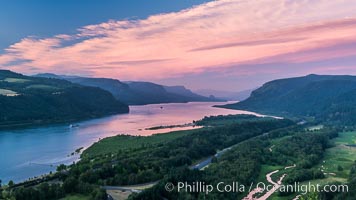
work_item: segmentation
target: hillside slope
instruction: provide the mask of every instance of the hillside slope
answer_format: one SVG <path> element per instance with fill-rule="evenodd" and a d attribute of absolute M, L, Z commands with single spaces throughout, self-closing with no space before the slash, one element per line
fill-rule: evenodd
<path fill-rule="evenodd" d="M 127 113 L 129 110 L 128 106 L 118 101 L 108 92 L 98 88 L 78 85 L 65 80 L 42 78 L 26 76 L 6 70 L 0 70 L 0 105 L 1 109 L 0 116 L 0 127 L 7 126 L 12 126 L 24 124 L 35 124 L 70 121 L 98 117 L 106 115 L 121 113 Z"/>
<path fill-rule="evenodd" d="M 71 82 L 87 86 L 99 87 L 100 88 L 110 92 L 115 98 L 129 105 L 142 105 L 146 104 L 169 103 L 183 103 L 197 101 L 222 101 L 214 98 L 205 97 L 194 93 L 182 86 L 165 86 L 149 82 L 144 82 L 132 81 L 122 82 L 118 80 L 114 79 L 104 78 L 92 78 L 73 76 L 67 76 L 51 74 L 45 73 L 47 74 L 39 74 L 35 76 L 37 77 L 58 78 L 67 80 Z"/>
<path fill-rule="evenodd" d="M 164 88 L 167 92 L 176 94 L 190 98 L 193 101 L 210 100 L 219 100 L 214 97 L 210 95 L 205 96 L 197 94 L 188 89 L 183 86 L 164 86 Z"/>
<path fill-rule="evenodd" d="M 310 117 L 330 122 L 348 124 L 356 122 L 355 113 L 356 115 L 356 76 L 311 75 L 295 78 L 283 79 L 272 81 L 265 84 L 261 87 L 252 92 L 251 96 L 242 102 L 221 106 L 226 108 L 252 110 L 251 111 L 284 116 Z"/>
<path fill-rule="evenodd" d="M 214 96 L 219 99 L 224 99 L 230 101 L 242 101 L 248 98 L 253 90 L 253 89 L 244 90 L 236 92 L 227 91 L 219 90 L 205 89 L 195 90 L 194 92 L 200 95 L 207 96 Z"/>

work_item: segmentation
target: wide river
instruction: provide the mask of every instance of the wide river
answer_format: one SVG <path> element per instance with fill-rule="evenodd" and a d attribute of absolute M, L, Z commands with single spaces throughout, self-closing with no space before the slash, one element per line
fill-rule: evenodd
<path fill-rule="evenodd" d="M 125 114 L 117 115 L 75 123 L 73 128 L 68 124 L 44 126 L 33 128 L 14 130 L 0 131 L 0 178 L 4 184 L 11 180 L 18 182 L 56 170 L 56 166 L 62 163 L 69 164 L 78 159 L 79 155 L 70 156 L 72 152 L 81 147 L 85 148 L 102 138 L 113 136 L 120 134 L 139 135 L 145 136 L 175 130 L 190 129 L 193 127 L 153 130 L 145 130 L 145 128 L 164 125 L 175 125 L 189 123 L 195 120 L 201 119 L 205 116 L 235 114 L 255 114 L 250 112 L 218 108 L 212 107 L 213 105 L 226 104 L 226 102 L 219 103 L 215 102 L 196 102 L 190 103 L 155 104 L 140 106 L 130 106 L 130 114 Z"/>

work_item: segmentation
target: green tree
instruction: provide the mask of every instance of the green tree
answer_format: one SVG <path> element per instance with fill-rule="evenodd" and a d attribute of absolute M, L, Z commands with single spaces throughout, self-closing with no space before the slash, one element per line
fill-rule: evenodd
<path fill-rule="evenodd" d="M 319 193 L 314 192 L 313 193 L 309 193 L 301 197 L 300 200 L 320 200 L 320 198 L 318 194 Z"/>
<path fill-rule="evenodd" d="M 337 170 L 339 171 L 343 171 L 343 167 L 339 165 L 338 164 Z"/>
<path fill-rule="evenodd" d="M 106 200 L 107 198 L 107 194 L 105 190 L 101 189 L 96 189 L 98 190 L 94 190 L 92 194 L 93 200 Z"/>
<path fill-rule="evenodd" d="M 57 166 L 57 170 L 56 168 L 57 172 L 59 172 L 63 171 L 67 169 L 67 166 L 63 164 L 59 164 L 61 165 Z"/>
<path fill-rule="evenodd" d="M 78 180 L 74 177 L 70 177 L 66 179 L 63 184 L 63 188 L 66 193 L 73 193 L 77 191 Z"/>
<path fill-rule="evenodd" d="M 12 187 L 14 184 L 14 183 L 11 179 L 8 184 L 8 186 Z"/>

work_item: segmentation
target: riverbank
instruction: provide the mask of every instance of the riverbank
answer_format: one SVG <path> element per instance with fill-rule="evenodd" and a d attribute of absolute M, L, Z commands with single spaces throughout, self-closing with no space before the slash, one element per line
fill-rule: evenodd
<path fill-rule="evenodd" d="M 115 115 L 126 114 L 130 112 L 126 112 L 122 113 L 121 112 L 119 113 L 108 113 L 104 115 L 98 115 L 89 117 L 81 118 L 66 119 L 50 120 L 34 120 L 22 121 L 12 122 L 0 123 L 0 131 L 13 130 L 20 129 L 24 129 L 39 128 L 43 126 L 53 126 L 64 125 L 68 125 L 72 123 L 77 123 L 93 119 L 102 118 L 111 116 Z"/>
<path fill-rule="evenodd" d="M 79 148 L 82 147 L 86 148 L 104 138 L 111 137 L 118 135 L 131 135 L 146 136 L 178 130 L 189 129 L 193 127 L 153 130 L 145 130 L 145 128 L 175 124 L 181 124 L 192 123 L 193 120 L 201 119 L 205 116 L 217 115 L 240 114 L 246 113 L 246 111 L 241 111 L 222 109 L 212 107 L 217 102 L 194 102 L 192 103 L 183 103 L 161 104 L 138 106 L 131 106 L 129 114 L 122 114 L 76 122 L 77 127 L 70 128 L 68 123 L 64 124 L 55 124 L 15 129 L 8 129 L 0 131 L 0 151 L 4 152 L 0 166 L 0 178 L 5 184 L 10 180 L 17 182 L 26 180 L 31 177 L 42 175 L 56 170 L 55 165 L 53 168 L 49 165 L 70 164 L 78 158 L 73 157 L 66 157 Z M 37 163 L 40 165 L 32 165 L 29 163 Z M 164 106 L 164 109 L 159 108 Z"/>

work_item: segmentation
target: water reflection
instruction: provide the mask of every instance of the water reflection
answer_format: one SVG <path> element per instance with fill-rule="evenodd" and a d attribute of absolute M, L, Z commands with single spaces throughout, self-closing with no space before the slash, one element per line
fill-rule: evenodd
<path fill-rule="evenodd" d="M 147 128 L 159 126 L 185 124 L 204 117 L 204 116 L 234 114 L 254 114 L 250 112 L 216 108 L 211 106 L 220 103 L 204 102 L 197 102 L 184 104 L 179 103 L 169 104 L 159 104 L 139 106 L 130 106 L 131 110 L 129 114 L 118 115 L 76 123 L 76 127 L 70 128 L 69 124 L 43 127 L 22 130 L 4 131 L 0 132 L 0 179 L 6 184 L 9 180 L 20 181 L 55 170 L 56 165 L 63 163 L 69 164 L 78 158 L 79 155 L 70 156 L 70 154 L 80 147 L 87 147 L 102 138 L 120 134 L 141 135 L 146 136 L 158 133 L 168 132 L 174 130 L 179 130 L 190 129 L 193 127 L 185 127 L 169 129 L 151 130 L 144 130 Z"/>

